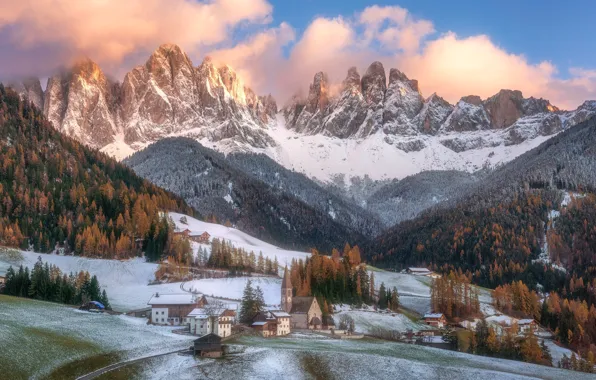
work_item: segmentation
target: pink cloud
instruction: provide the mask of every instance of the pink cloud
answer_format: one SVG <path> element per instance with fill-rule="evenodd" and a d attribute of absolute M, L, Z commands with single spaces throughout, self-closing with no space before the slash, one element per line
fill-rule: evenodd
<path fill-rule="evenodd" d="M 109 62 L 120 61 L 127 55 L 140 50 L 151 50 L 165 42 L 175 42 L 190 52 L 202 45 L 213 45 L 228 40 L 232 30 L 242 22 L 262 24 L 270 22 L 272 7 L 266 0 L 215 0 L 204 2 L 185 0 L 99 0 L 83 1 L 61 0 L 0 0 L 0 27 L 16 48 L 25 50 L 47 45 L 65 46 L 76 55 L 87 55 L 100 62 Z"/>

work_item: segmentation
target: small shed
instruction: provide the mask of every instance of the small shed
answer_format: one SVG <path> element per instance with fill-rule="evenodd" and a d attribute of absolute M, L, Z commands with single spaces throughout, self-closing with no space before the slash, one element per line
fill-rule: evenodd
<path fill-rule="evenodd" d="M 194 341 L 194 354 L 203 357 L 209 357 L 214 358 L 222 356 L 223 351 L 221 342 L 222 338 L 214 333 L 210 333 L 199 338 Z"/>

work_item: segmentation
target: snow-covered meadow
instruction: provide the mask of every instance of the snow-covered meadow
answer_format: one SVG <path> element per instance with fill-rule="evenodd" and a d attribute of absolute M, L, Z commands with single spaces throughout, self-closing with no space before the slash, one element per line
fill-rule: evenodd
<path fill-rule="evenodd" d="M 183 379 L 194 379 L 198 377 L 207 377 L 211 379 L 245 378 L 256 379 L 272 379 L 276 378 L 299 379 L 325 378 L 350 379 L 488 379 L 518 379 L 522 378 L 543 379 L 589 379 L 592 375 L 525 363 L 478 356 L 420 346 L 375 340 L 338 340 L 314 336 L 304 337 L 293 334 L 288 337 L 267 339 L 252 337 L 242 337 L 231 344 L 237 344 L 241 353 L 229 357 L 225 360 L 205 360 L 198 361 L 190 357 L 170 356 L 149 361 L 140 376 L 149 379 L 178 378 Z"/>
<path fill-rule="evenodd" d="M 0 296 L 0 348 L 0 378 L 13 379 L 44 377 L 63 365 L 87 358 L 96 358 L 64 370 L 64 378 L 72 378 L 74 374 L 81 375 L 113 362 L 158 353 L 182 349 L 190 346 L 192 337 L 172 333 L 170 328 L 148 325 L 141 319 L 119 315 L 97 314 L 80 311 L 74 308 L 47 302 L 4 296 Z"/>
<path fill-rule="evenodd" d="M 178 293 L 195 290 L 208 296 L 221 297 L 239 300 L 248 278 L 244 277 L 196 280 L 184 283 L 174 283 L 149 285 L 155 278 L 154 274 L 158 267 L 156 263 L 148 263 L 142 257 L 125 261 L 97 259 L 22 251 L 22 259 L 14 260 L 0 254 L 0 275 L 4 274 L 9 266 L 17 267 L 21 264 L 32 268 L 40 255 L 43 261 L 58 266 L 64 273 L 87 271 L 92 275 L 96 275 L 102 287 L 106 290 L 114 310 L 125 312 L 147 307 L 147 303 L 153 293 Z M 188 225 L 180 223 L 181 214 L 171 213 L 170 216 L 180 230 L 189 229 L 193 234 L 206 231 L 214 238 L 225 239 L 234 245 L 256 253 L 262 252 L 265 257 L 278 258 L 280 265 L 290 264 L 293 258 L 306 258 L 310 253 L 283 250 L 253 237 L 236 229 L 216 224 L 203 222 L 186 215 Z M 273 305 L 279 304 L 281 279 L 255 276 L 251 278 L 255 286 L 259 286 L 263 289 L 266 303 Z M 199 244 L 193 243 L 194 250 L 198 250 Z M 210 249 L 210 245 L 201 245 L 206 249 Z"/>

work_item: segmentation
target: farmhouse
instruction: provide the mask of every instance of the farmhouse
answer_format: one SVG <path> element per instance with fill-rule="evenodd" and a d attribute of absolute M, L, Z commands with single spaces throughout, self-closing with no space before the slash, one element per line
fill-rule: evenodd
<path fill-rule="evenodd" d="M 194 341 L 194 354 L 204 357 L 209 357 L 214 358 L 222 356 L 223 350 L 221 342 L 221 337 L 215 334 L 208 334 L 199 338 Z"/>
<path fill-rule="evenodd" d="M 430 270 L 426 268 L 418 267 L 410 267 L 405 271 L 409 274 L 417 276 L 424 276 L 434 278 L 439 278 L 442 276 L 441 275 Z"/>
<path fill-rule="evenodd" d="M 151 307 L 151 323 L 165 325 L 180 325 L 189 323 L 188 314 L 194 309 L 202 307 L 208 303 L 204 295 L 198 295 L 190 293 L 174 294 L 161 294 L 157 293 L 151 297 L 148 303 Z"/>
<path fill-rule="evenodd" d="M 508 332 L 512 332 L 513 334 L 517 334 L 518 330 L 518 320 L 512 317 L 504 315 L 496 315 L 486 318 L 485 320 L 489 326 L 494 330 L 497 335 L 501 336 Z"/>
<path fill-rule="evenodd" d="M 4 276 L 0 276 L 0 285 L 6 284 L 5 283 L 6 280 Z"/>
<path fill-rule="evenodd" d="M 203 336 L 209 334 L 214 334 L 221 337 L 229 337 L 231 334 L 232 326 L 235 322 L 236 312 L 233 310 L 225 308 L 211 309 L 207 307 L 202 308 L 197 308 L 193 310 L 186 316 L 189 323 L 189 329 L 191 334 Z"/>
<path fill-rule="evenodd" d="M 443 328 L 447 325 L 447 321 L 443 313 L 428 313 L 424 315 L 424 322 L 428 325 L 439 328 Z"/>
<path fill-rule="evenodd" d="M 252 327 L 264 337 L 277 336 L 283 336 L 289 334 L 291 331 L 290 321 L 291 319 L 291 315 L 284 311 L 276 310 L 270 311 L 263 311 L 257 314 L 253 319 Z"/>
<path fill-rule="evenodd" d="M 208 244 L 210 240 L 210 234 L 206 231 L 191 235 L 189 237 L 191 240 L 201 244 Z"/>
<path fill-rule="evenodd" d="M 528 331 L 534 332 L 536 330 L 537 326 L 537 322 L 533 319 L 520 319 L 517 323 L 519 330 L 520 333 L 524 333 Z"/>
<path fill-rule="evenodd" d="M 281 309 L 291 315 L 291 329 L 321 329 L 323 324 L 322 321 L 322 311 L 315 297 L 293 297 L 293 292 L 290 277 L 287 268 L 285 269 L 282 283 L 281 296 Z"/>
<path fill-rule="evenodd" d="M 407 269 L 407 273 L 410 274 L 420 276 L 427 276 L 431 274 L 432 273 L 429 269 L 425 268 L 415 267 L 410 267 Z"/>
<path fill-rule="evenodd" d="M 186 229 L 182 231 L 177 231 L 173 233 L 176 236 L 180 236 L 189 237 L 191 232 L 189 229 Z"/>

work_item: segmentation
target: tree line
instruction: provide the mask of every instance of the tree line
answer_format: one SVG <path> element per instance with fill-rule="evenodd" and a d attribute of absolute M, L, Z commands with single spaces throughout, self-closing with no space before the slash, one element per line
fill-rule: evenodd
<path fill-rule="evenodd" d="M 73 305 L 78 305 L 86 303 L 90 301 L 100 301 L 106 308 L 110 308 L 109 300 L 105 290 L 101 290 L 99 282 L 96 276 L 92 276 L 86 271 L 81 271 L 75 274 L 71 272 L 70 274 L 63 273 L 57 266 L 53 265 L 44 264 L 40 256 L 32 270 L 21 265 L 16 272 L 11 265 L 7 271 L 3 293 L 9 295 Z"/>
<path fill-rule="evenodd" d="M 476 316 L 480 314 L 479 294 L 477 287 L 470 285 L 470 281 L 463 273 L 451 271 L 450 273 L 439 278 L 433 278 L 431 284 L 431 308 L 434 313 L 443 313 L 447 319 L 457 318 L 461 319 Z"/>

